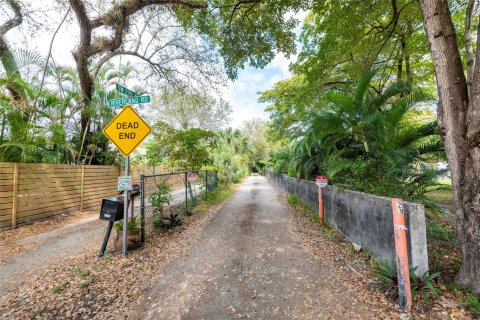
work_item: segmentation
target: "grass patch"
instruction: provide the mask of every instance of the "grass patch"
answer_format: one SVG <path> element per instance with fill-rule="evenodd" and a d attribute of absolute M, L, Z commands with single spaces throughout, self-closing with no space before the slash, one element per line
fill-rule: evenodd
<path fill-rule="evenodd" d="M 62 285 L 55 285 L 51 288 L 51 292 L 54 294 L 58 294 L 62 292 L 64 290 L 64 286 Z"/>
<path fill-rule="evenodd" d="M 81 288 L 85 288 L 89 286 L 92 283 L 96 281 L 96 277 L 91 275 L 90 271 L 79 267 L 78 267 L 76 268 L 75 269 L 75 275 L 82 279 L 82 281 L 77 285 Z"/>
<path fill-rule="evenodd" d="M 318 213 L 314 212 L 310 207 L 310 206 L 295 196 L 289 193 L 287 193 L 286 198 L 286 200 L 289 205 L 294 208 L 296 212 L 300 213 L 301 215 L 306 216 L 313 222 L 320 222 L 318 215 Z"/>
<path fill-rule="evenodd" d="M 479 317 L 480 317 L 480 300 L 479 296 L 474 295 L 467 297 L 468 306 L 470 311 L 474 316 Z"/>
<path fill-rule="evenodd" d="M 334 240 L 338 234 L 338 230 L 337 230 L 325 221 L 321 224 L 318 212 L 313 211 L 310 206 L 295 196 L 291 194 L 287 193 L 286 198 L 287 203 L 297 212 L 303 216 L 307 216 L 311 223 L 314 223 L 320 226 L 320 231 L 324 232 L 330 240 Z"/>
<path fill-rule="evenodd" d="M 426 222 L 427 232 L 427 236 L 434 239 L 442 240 L 448 242 L 452 244 L 456 244 L 457 235 L 455 227 L 451 225 L 444 223 L 438 222 L 434 220 L 427 220 Z"/>
<path fill-rule="evenodd" d="M 196 206 L 192 209 L 196 213 L 205 213 L 212 207 L 222 203 L 230 197 L 234 193 L 236 189 L 236 185 L 219 185 L 215 191 L 208 193 L 206 201 L 203 195 L 202 200 L 198 200 Z"/>
<path fill-rule="evenodd" d="M 74 271 L 77 276 L 83 279 L 87 278 L 90 274 L 90 271 L 83 269 L 79 267 L 75 268 L 75 271 Z"/>

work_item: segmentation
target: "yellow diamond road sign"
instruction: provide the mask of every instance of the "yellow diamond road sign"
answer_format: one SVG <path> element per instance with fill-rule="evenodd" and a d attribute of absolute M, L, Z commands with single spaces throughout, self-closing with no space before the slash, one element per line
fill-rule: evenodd
<path fill-rule="evenodd" d="M 150 127 L 135 111 L 129 104 L 103 129 L 104 133 L 127 158 L 148 135 L 151 131 Z"/>

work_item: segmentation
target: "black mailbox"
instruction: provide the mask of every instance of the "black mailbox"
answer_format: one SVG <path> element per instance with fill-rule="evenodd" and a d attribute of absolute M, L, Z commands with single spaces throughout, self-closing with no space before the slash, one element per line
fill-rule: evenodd
<path fill-rule="evenodd" d="M 100 214 L 100 218 L 101 220 L 112 221 L 110 222 L 117 221 L 123 219 L 124 211 L 124 199 L 122 198 L 117 198 L 113 197 L 115 198 L 107 198 L 102 200 L 102 204 Z"/>

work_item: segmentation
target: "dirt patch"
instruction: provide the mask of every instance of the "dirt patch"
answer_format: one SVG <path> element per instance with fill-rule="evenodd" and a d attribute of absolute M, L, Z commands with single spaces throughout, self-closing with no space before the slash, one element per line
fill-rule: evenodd
<path fill-rule="evenodd" d="M 0 298 L 0 319 L 20 319 L 27 318 L 50 319 L 68 318 L 73 319 L 87 319 L 91 318 L 106 319 L 118 319 L 124 317 L 136 304 L 150 286 L 157 281 L 160 276 L 159 270 L 175 259 L 184 254 L 187 248 L 196 241 L 203 228 L 215 214 L 217 208 L 212 208 L 204 214 L 199 214 L 185 218 L 185 223 L 173 233 L 159 232 L 147 239 L 146 247 L 124 257 L 117 253 L 108 254 L 103 258 L 98 258 L 98 245 L 90 246 L 82 253 L 66 259 L 61 263 L 37 274 Z"/>
<path fill-rule="evenodd" d="M 330 281 L 342 281 L 348 287 L 356 290 L 358 299 L 357 303 L 361 305 L 368 305 L 374 312 L 379 319 L 398 319 L 401 313 L 396 304 L 385 297 L 382 292 L 377 291 L 373 287 L 375 280 L 371 273 L 370 258 L 366 253 L 353 251 L 349 240 L 339 233 L 330 236 L 320 230 L 319 225 L 305 214 L 300 214 L 291 207 L 292 227 L 291 231 L 306 250 L 321 258 L 323 263 L 327 264 L 335 273 L 335 277 Z M 456 301 L 449 292 L 437 298 L 431 296 L 427 304 L 423 303 L 419 295 L 417 295 L 412 314 L 410 315 L 411 319 L 474 319 L 466 309 Z"/>
<path fill-rule="evenodd" d="M 41 244 L 40 241 L 29 243 L 20 243 L 21 240 L 54 230 L 67 225 L 83 220 L 91 218 L 99 214 L 97 211 L 87 211 L 64 215 L 58 215 L 48 219 L 50 220 L 41 221 L 15 229 L 0 232 L 0 263 L 4 263 L 12 256 L 34 248 Z"/>

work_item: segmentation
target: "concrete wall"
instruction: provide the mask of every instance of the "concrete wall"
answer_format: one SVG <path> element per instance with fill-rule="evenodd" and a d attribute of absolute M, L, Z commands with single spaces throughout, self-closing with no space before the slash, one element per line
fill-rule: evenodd
<path fill-rule="evenodd" d="M 326 221 L 337 229 L 353 242 L 369 249 L 376 259 L 393 262 L 395 258 L 395 251 L 393 233 L 393 221 L 391 205 L 391 198 L 383 197 L 360 192 L 343 189 L 331 186 L 327 186 L 324 190 L 324 204 Z M 423 205 L 404 201 L 405 208 L 410 266 L 417 267 L 417 274 L 422 274 L 428 270 L 428 261 L 425 218 Z M 267 171 L 266 175 L 268 179 L 285 191 L 294 195 L 311 206 L 314 211 L 318 212 L 318 189 L 314 182 L 298 179 Z"/>

